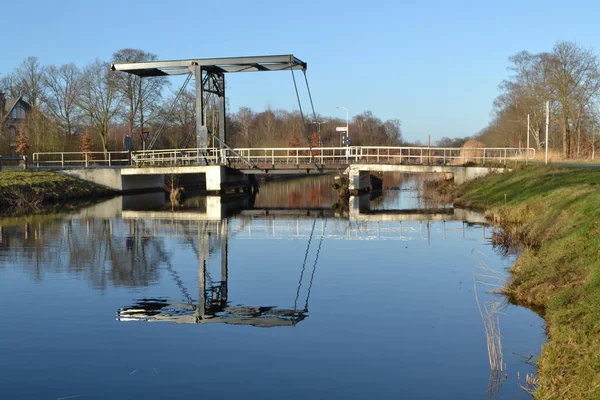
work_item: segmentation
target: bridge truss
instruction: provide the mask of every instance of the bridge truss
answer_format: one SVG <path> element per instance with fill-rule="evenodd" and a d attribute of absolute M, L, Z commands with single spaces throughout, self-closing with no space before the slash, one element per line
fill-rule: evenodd
<path fill-rule="evenodd" d="M 219 143 L 218 148 L 227 147 L 226 120 L 225 74 L 243 72 L 289 71 L 299 70 L 306 71 L 307 64 L 292 55 L 282 55 L 196 59 L 131 63 L 113 63 L 111 67 L 112 71 L 120 71 L 136 75 L 143 78 L 148 77 L 179 75 L 186 75 L 193 76 L 195 80 L 196 103 L 195 107 L 196 117 L 196 148 L 208 148 L 209 129 L 206 122 L 205 93 L 215 94 L 218 98 L 219 108 L 219 131 L 218 136 L 214 136 Z M 152 138 L 151 143 L 155 142 L 156 138 Z M 189 76 L 184 85 L 189 81 Z"/>

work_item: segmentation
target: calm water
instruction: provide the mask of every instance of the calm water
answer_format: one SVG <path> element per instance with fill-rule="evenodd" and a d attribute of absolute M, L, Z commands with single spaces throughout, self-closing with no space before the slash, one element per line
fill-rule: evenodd
<path fill-rule="evenodd" d="M 516 378 L 536 370 L 526 360 L 537 355 L 545 339 L 542 320 L 530 310 L 509 305 L 498 314 L 503 355 L 501 379 L 490 373 L 485 329 L 474 292 L 476 286 L 480 305 L 503 299 L 485 292 L 490 288 L 473 284 L 473 274 L 481 271 L 481 263 L 503 275 L 514 260 L 497 255 L 490 244 L 491 227 L 460 221 L 443 209 L 428 218 L 413 209 L 433 207 L 418 198 L 418 181 L 397 179 L 386 185 L 396 188 L 369 202 L 367 198 L 333 212 L 331 207 L 337 200 L 328 177 L 263 185 L 257 199 L 238 198 L 223 204 L 216 198 L 192 198 L 173 213 L 159 195 L 113 200 L 59 219 L 3 222 L 0 233 L 0 360 L 0 399 L 134 399 L 197 398 L 299 399 L 528 399 Z M 409 215 L 396 211 L 410 209 Z"/>

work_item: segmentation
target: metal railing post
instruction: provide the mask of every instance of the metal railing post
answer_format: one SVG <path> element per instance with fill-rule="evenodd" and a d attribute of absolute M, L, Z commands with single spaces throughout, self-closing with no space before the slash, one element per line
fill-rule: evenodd
<path fill-rule="evenodd" d="M 87 168 L 89 166 L 88 159 L 88 153 L 85 153 L 85 167 Z"/>
<path fill-rule="evenodd" d="M 64 168 L 64 153 L 61 153 L 61 167 Z"/>
<path fill-rule="evenodd" d="M 109 152 L 108 155 L 108 166 L 112 166 L 111 156 L 111 152 Z"/>

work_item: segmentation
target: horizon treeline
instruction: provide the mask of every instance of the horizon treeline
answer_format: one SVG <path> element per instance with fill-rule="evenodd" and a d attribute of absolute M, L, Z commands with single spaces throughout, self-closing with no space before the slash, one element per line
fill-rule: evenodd
<path fill-rule="evenodd" d="M 509 58 L 509 65 L 510 76 L 499 84 L 501 92 L 493 104 L 492 119 L 488 126 L 473 137 L 490 147 L 525 147 L 527 142 L 527 120 L 529 115 L 530 123 L 530 146 L 540 150 L 545 149 L 546 123 L 546 102 L 549 102 L 550 118 L 548 137 L 548 149 L 559 152 L 563 158 L 573 158 L 594 157 L 598 140 L 600 87 L 600 69 L 597 56 L 592 50 L 584 48 L 573 42 L 560 41 L 550 51 L 534 54 L 527 51 L 519 52 Z"/>
<path fill-rule="evenodd" d="M 12 132 L 6 127 L 9 116 L 0 111 L 0 154 L 75 151 L 108 151 L 123 150 L 123 138 L 129 134 L 134 141 L 134 150 L 142 149 L 141 131 L 148 131 L 150 138 L 160 131 L 160 137 L 153 148 L 172 148 L 195 147 L 195 91 L 186 88 L 177 102 L 174 95 L 166 95 L 171 82 L 165 77 L 149 77 L 145 78 L 109 69 L 112 62 L 137 62 L 158 60 L 158 55 L 138 49 L 121 49 L 113 54 L 109 62 L 97 59 L 82 68 L 72 63 L 61 65 L 42 65 L 37 57 L 28 57 L 13 71 L 0 75 L 0 93 L 4 93 L 6 99 L 23 98 L 31 107 L 24 121 Z M 247 107 L 242 107 L 226 116 L 227 142 L 231 147 L 277 147 L 317 145 L 328 146 L 340 146 L 342 134 L 335 129 L 346 124 L 346 120 L 319 115 L 314 122 L 311 114 L 303 119 L 298 111 L 273 110 L 255 111 Z M 382 121 L 369 110 L 353 117 L 349 125 L 351 145 L 399 145 L 404 143 L 399 119 Z M 219 114 L 217 100 L 207 93 L 206 123 L 212 133 L 218 133 Z"/>

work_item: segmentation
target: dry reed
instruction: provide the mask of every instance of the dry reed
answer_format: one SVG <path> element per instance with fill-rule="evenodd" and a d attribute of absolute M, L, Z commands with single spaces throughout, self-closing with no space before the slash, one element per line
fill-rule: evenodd
<path fill-rule="evenodd" d="M 503 371 L 505 368 L 503 358 L 499 316 L 507 303 L 503 300 L 491 300 L 482 303 L 479 298 L 478 287 L 482 285 L 494 288 L 491 290 L 497 293 L 507 285 L 502 273 L 490 267 L 479 257 L 482 253 L 478 251 L 473 251 L 474 262 L 473 269 L 473 279 L 475 299 L 483 322 L 486 337 L 488 356 L 491 371 Z"/>

